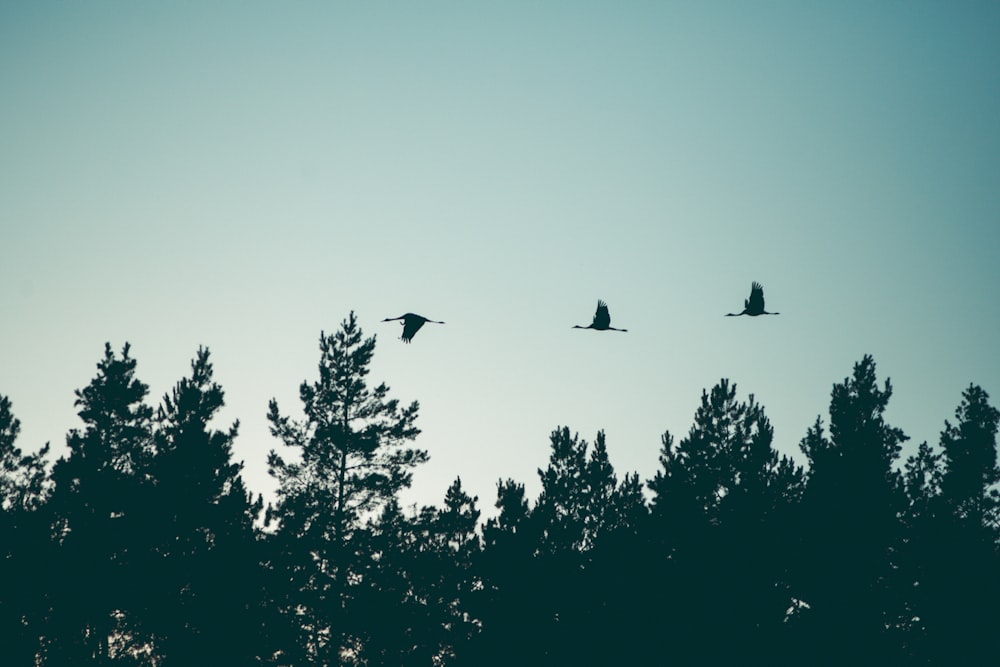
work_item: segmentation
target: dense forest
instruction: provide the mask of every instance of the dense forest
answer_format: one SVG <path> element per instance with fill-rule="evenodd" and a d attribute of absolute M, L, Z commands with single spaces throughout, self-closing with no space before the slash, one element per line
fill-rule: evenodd
<path fill-rule="evenodd" d="M 884 420 L 893 387 L 877 380 L 874 360 L 866 355 L 832 391 L 828 420 L 818 419 L 799 442 L 806 467 L 776 452 L 765 408 L 724 379 L 704 393 L 687 435 L 663 434 L 657 473 L 650 479 L 615 474 L 603 432 L 586 441 L 564 426 L 554 429 L 538 496 L 530 499 L 519 480 L 498 481 L 494 518 L 481 522 L 479 505 L 456 478 L 439 505 L 404 511 L 397 497 L 429 454 L 416 447 L 418 404 L 401 405 L 383 384 L 373 387 L 366 377 L 375 348 L 351 314 L 333 334 L 320 334 L 319 378 L 301 384 L 298 410 L 270 402 L 268 418 L 276 444 L 267 461 L 279 488 L 268 507 L 246 489 L 231 451 L 239 424 L 220 432 L 209 425 L 225 399 L 206 349 L 199 350 L 184 378 L 153 408 L 127 343 L 118 353 L 107 344 L 95 377 L 75 395 L 82 426 L 67 435 L 68 452 L 53 462 L 47 447 L 28 455 L 16 443 L 19 427 L 10 400 L 0 394 L 0 631 L 3 665 L 463 665 L 809 665 L 828 664 L 955 665 L 995 656 L 1000 596 L 1000 500 L 996 445 L 999 415 L 980 386 L 969 385 L 935 447 L 923 442 L 912 457 L 900 458 L 905 434 Z"/>

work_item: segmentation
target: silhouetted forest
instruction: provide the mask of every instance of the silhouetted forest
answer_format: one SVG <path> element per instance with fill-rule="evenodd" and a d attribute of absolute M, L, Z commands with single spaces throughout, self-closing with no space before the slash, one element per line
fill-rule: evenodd
<path fill-rule="evenodd" d="M 199 349 L 190 370 L 153 408 L 127 343 L 119 353 L 107 344 L 93 380 L 75 394 L 81 426 L 67 434 L 68 453 L 50 464 L 48 448 L 26 455 L 16 444 L 19 427 L 9 400 L 0 395 L 0 660 L 5 665 L 457 665 L 957 665 L 996 657 L 1000 579 L 996 438 L 1000 416 L 981 387 L 969 385 L 935 447 L 924 442 L 905 462 L 900 453 L 905 434 L 884 420 L 893 386 L 877 380 L 874 360 L 866 355 L 832 391 L 828 419 L 818 419 L 799 442 L 806 468 L 777 453 L 765 408 L 725 379 L 703 393 L 691 427 L 685 435 L 663 434 L 657 471 L 651 480 L 614 472 L 603 432 L 588 442 L 564 427 L 554 429 L 538 496 L 530 499 L 518 480 L 498 481 L 495 517 L 481 523 L 479 504 L 455 479 L 439 505 L 404 511 L 398 497 L 428 453 L 416 447 L 418 404 L 403 405 L 366 378 L 375 347 L 351 314 L 334 334 L 321 334 L 318 378 L 300 385 L 301 406 L 269 405 L 268 417 L 276 445 L 267 460 L 279 490 L 269 507 L 247 490 L 231 454 L 239 424 L 220 431 L 208 425 L 225 400 L 206 349 Z"/>

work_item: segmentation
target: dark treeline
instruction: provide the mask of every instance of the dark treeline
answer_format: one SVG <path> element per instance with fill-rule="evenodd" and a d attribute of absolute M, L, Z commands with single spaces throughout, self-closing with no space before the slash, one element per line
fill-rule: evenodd
<path fill-rule="evenodd" d="M 477 503 L 455 479 L 440 505 L 404 511 L 397 498 L 428 453 L 416 447 L 418 404 L 402 405 L 366 379 L 375 346 L 351 315 L 333 335 L 320 335 L 319 379 L 301 384 L 299 417 L 272 401 L 267 415 L 278 446 L 267 462 L 280 487 L 268 508 L 248 492 L 231 452 L 239 424 L 220 431 L 209 425 L 224 401 L 206 350 L 199 350 L 188 375 L 152 408 L 127 344 L 118 354 L 108 345 L 93 380 L 75 395 L 82 426 L 67 435 L 68 453 L 50 465 L 47 447 L 28 455 L 15 445 L 19 427 L 8 398 L 0 396 L 0 633 L 3 665 L 498 665 L 969 664 L 995 655 L 1000 578 L 996 437 L 1000 415 L 980 386 L 969 386 L 935 447 L 922 443 L 914 456 L 900 460 L 905 434 L 884 420 L 892 385 L 878 382 L 872 357 L 864 357 L 832 392 L 827 422 L 818 418 L 799 443 L 807 467 L 777 454 L 765 408 L 724 379 L 704 393 L 687 435 L 664 434 L 654 478 L 615 474 L 603 432 L 590 443 L 563 427 L 554 430 L 538 496 L 530 499 L 518 480 L 498 482 L 495 516 L 482 524 Z"/>

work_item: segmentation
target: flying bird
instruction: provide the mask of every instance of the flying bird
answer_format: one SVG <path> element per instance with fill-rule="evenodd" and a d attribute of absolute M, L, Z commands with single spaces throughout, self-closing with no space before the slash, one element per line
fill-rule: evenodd
<path fill-rule="evenodd" d="M 757 282 L 752 283 L 750 298 L 745 300 L 745 307 L 743 311 L 739 313 L 728 313 L 727 316 L 735 316 L 746 315 L 750 316 L 767 315 L 777 315 L 780 313 L 774 312 L 769 312 L 765 310 L 763 287 Z"/>
<path fill-rule="evenodd" d="M 579 325 L 575 325 L 571 328 L 591 329 L 603 331 L 607 330 L 627 332 L 627 329 L 618 329 L 610 326 L 610 316 L 607 304 L 603 301 L 599 300 L 595 314 L 591 325 L 584 327 Z"/>
<path fill-rule="evenodd" d="M 444 322 L 438 322 L 410 312 L 395 318 L 387 318 L 381 321 L 386 322 L 398 320 L 402 320 L 401 324 L 403 328 L 401 339 L 406 343 L 410 343 L 412 339 L 424 324 L 428 322 L 435 323 L 444 324 Z"/>

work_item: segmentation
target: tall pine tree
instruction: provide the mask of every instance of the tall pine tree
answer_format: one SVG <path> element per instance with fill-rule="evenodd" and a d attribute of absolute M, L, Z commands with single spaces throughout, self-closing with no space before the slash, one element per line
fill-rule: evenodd
<path fill-rule="evenodd" d="M 622 551 L 614 545 L 620 537 L 634 533 L 645 512 L 637 475 L 628 475 L 619 483 L 608 458 L 604 432 L 599 432 L 593 447 L 563 426 L 551 433 L 549 464 L 538 472 L 543 487 L 532 509 L 528 507 L 523 486 L 510 481 L 498 484 L 497 506 L 502 512 L 484 526 L 484 549 L 480 559 L 483 587 L 475 597 L 475 612 L 482 618 L 483 630 L 462 665 L 525 664 L 536 665 L 601 663 L 607 656 L 606 633 L 615 629 L 610 622 L 622 607 L 618 577 L 623 564 L 614 560 Z"/>
<path fill-rule="evenodd" d="M 83 389 L 76 391 L 76 404 L 85 428 L 72 430 L 66 439 L 70 454 L 59 459 L 53 469 L 54 491 L 50 502 L 58 546 L 57 565 L 53 581 L 52 610 L 46 634 L 46 665 L 103 665 L 120 658 L 147 655 L 153 650 L 153 637 L 142 625 L 141 610 L 147 603 L 143 555 L 149 551 L 154 502 L 150 468 L 154 451 L 152 430 L 153 410 L 144 402 L 149 388 L 135 377 L 136 361 L 130 354 L 130 346 L 126 343 L 119 358 L 108 343 L 96 377 Z"/>
<path fill-rule="evenodd" d="M 900 613 L 902 606 L 894 577 L 902 535 L 899 517 L 904 509 L 901 474 L 894 468 L 903 442 L 907 439 L 901 430 L 888 424 L 883 416 L 893 391 L 889 380 L 879 389 L 873 357 L 866 356 L 854 366 L 852 375 L 833 387 L 830 406 L 830 437 L 825 436 L 819 419 L 799 445 L 810 463 L 803 502 L 804 518 L 797 526 L 802 536 L 802 550 L 796 580 L 797 598 L 804 603 L 793 625 L 802 641 L 800 659 L 816 664 L 889 663 L 901 659 Z"/>
<path fill-rule="evenodd" d="M 971 385 L 963 393 L 962 400 L 955 413 L 956 424 L 947 421 L 940 437 L 941 452 L 934 454 L 926 444 L 907 462 L 907 480 L 909 541 L 906 556 L 910 614 L 909 653 L 935 664 L 973 664 L 991 661 L 995 653 L 996 601 L 1000 595 L 1000 554 L 997 547 L 1000 536 L 1000 501 L 996 438 L 1000 421 L 1000 413 L 989 402 L 989 395 L 979 386 Z"/>
<path fill-rule="evenodd" d="M 790 560 L 788 521 L 799 501 L 803 472 L 787 457 L 780 457 L 772 445 L 773 428 L 752 394 L 745 403 L 736 399 L 736 385 L 724 379 L 703 394 L 689 433 L 677 444 L 669 432 L 664 435 L 660 459 L 662 468 L 648 484 L 653 494 L 645 574 L 660 597 L 653 607 L 663 630 L 660 658 L 711 664 L 742 661 L 774 663 L 785 612 L 792 602 L 788 570 Z M 646 663 L 655 664 L 655 651 L 650 649 Z M 716 640 L 720 635 L 729 638 L 725 643 Z"/>
<path fill-rule="evenodd" d="M 268 416 L 272 433 L 296 454 L 292 460 L 272 450 L 268 458 L 271 473 L 279 482 L 277 503 L 268 514 L 278 524 L 271 540 L 270 560 L 276 575 L 291 582 L 290 594 L 282 601 L 292 632 L 283 649 L 295 663 L 327 664 L 350 661 L 362 654 L 365 629 L 352 626 L 351 608 L 355 596 L 363 586 L 366 539 L 355 539 L 357 532 L 411 482 L 412 468 L 428 459 L 426 452 L 408 445 L 420 433 L 415 425 L 418 403 L 401 408 L 397 399 L 389 399 L 385 383 L 371 388 L 366 380 L 375 346 L 375 337 L 365 339 L 353 311 L 335 334 L 320 336 L 319 380 L 299 386 L 305 417 L 299 421 L 282 414 L 275 400 L 271 402 Z"/>
<path fill-rule="evenodd" d="M 260 609 L 263 596 L 258 572 L 260 557 L 253 523 L 263 506 L 259 498 L 255 503 L 247 492 L 240 474 L 242 464 L 232 461 L 232 448 L 239 422 L 222 432 L 208 425 L 225 403 L 223 390 L 214 380 L 208 349 L 201 348 L 191 364 L 191 376 L 179 381 L 157 409 L 155 438 L 156 450 L 150 470 L 155 486 L 155 519 L 149 555 L 150 588 L 157 592 L 144 616 L 159 637 L 157 652 L 164 665 L 249 665 L 267 649 L 263 646 Z"/>

